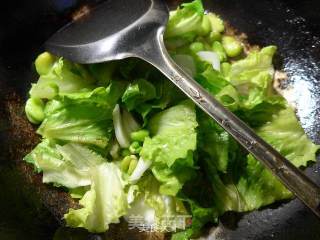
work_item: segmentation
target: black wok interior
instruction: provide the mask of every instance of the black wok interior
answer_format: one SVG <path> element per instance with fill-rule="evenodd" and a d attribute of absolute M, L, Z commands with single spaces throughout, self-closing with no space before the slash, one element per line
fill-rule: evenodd
<path fill-rule="evenodd" d="M 84 232 L 59 228 L 59 223 L 47 209 L 37 196 L 36 192 L 29 189 L 15 165 L 18 160 L 10 145 L 17 144 L 19 136 L 11 134 L 12 126 L 9 118 L 10 108 L 9 102 L 15 101 L 16 97 L 25 99 L 31 82 L 36 81 L 36 75 L 33 68 L 33 61 L 38 53 L 42 51 L 42 45 L 47 38 L 71 19 L 72 14 L 80 6 L 86 5 L 93 6 L 102 0 L 83 1 L 79 0 L 22 0 L 2 2 L 0 6 L 0 239 L 6 240 L 17 239 L 52 239 L 55 234 L 55 240 L 62 239 L 104 239 L 96 235 L 91 235 Z M 248 36 L 250 43 L 261 45 L 276 44 L 279 49 L 277 58 L 275 63 L 278 68 L 283 69 L 288 73 L 289 80 L 286 84 L 296 88 L 297 114 L 307 134 L 320 145 L 320 2 L 316 0 L 297 1 L 273 0 L 204 0 L 207 9 L 218 13 L 233 26 L 241 32 L 245 32 Z M 268 239 L 313 240 L 320 239 L 320 221 L 296 199 L 290 202 L 275 204 L 264 209 L 247 214 L 228 214 L 222 217 L 218 227 L 210 232 L 212 239 L 254 239 L 261 240 Z M 320 163 L 311 166 L 306 170 L 307 174 L 320 184 Z M 169 1 L 172 6 L 176 5 L 180 1 Z M 22 107 L 17 114 L 23 115 Z M 17 104 L 22 106 L 22 101 Z"/>

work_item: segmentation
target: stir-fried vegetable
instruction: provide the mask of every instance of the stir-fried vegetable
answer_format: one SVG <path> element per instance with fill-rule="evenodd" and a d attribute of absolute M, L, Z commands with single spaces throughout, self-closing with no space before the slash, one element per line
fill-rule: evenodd
<path fill-rule="evenodd" d="M 188 239 L 199 235 L 202 227 L 209 222 L 215 223 L 219 216 L 228 211 L 244 212 L 256 209 L 279 200 L 291 198 L 292 194 L 266 169 L 253 156 L 249 154 L 209 117 L 199 109 L 156 69 L 146 63 L 134 59 L 90 65 L 79 65 L 45 52 L 36 59 L 35 66 L 40 76 L 38 82 L 32 85 L 25 109 L 27 117 L 33 124 L 40 124 L 37 133 L 42 136 L 42 141 L 25 157 L 25 161 L 34 165 L 37 172 L 43 172 L 43 182 L 68 188 L 71 196 L 80 199 L 81 209 L 71 209 L 64 216 L 68 227 L 82 227 L 94 232 L 105 232 L 111 223 L 118 223 L 121 216 L 129 222 L 132 215 L 141 215 L 141 223 L 158 231 L 167 231 L 170 226 L 164 223 L 164 218 L 182 215 L 191 215 L 192 225 L 177 226 L 172 238 L 176 240 Z M 171 12 L 165 36 L 165 43 L 174 60 L 212 95 L 254 129 L 257 133 L 297 166 L 306 166 L 308 161 L 314 161 L 319 146 L 310 141 L 299 124 L 293 111 L 282 97 L 274 92 L 272 88 L 274 69 L 272 62 L 277 47 L 270 46 L 244 54 L 242 43 L 236 37 L 226 35 L 223 21 L 214 13 L 205 13 L 200 0 L 184 4 L 176 10 Z"/>

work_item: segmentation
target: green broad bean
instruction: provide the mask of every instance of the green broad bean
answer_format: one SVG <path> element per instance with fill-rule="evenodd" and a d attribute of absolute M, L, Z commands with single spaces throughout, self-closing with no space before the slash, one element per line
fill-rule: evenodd
<path fill-rule="evenodd" d="M 52 67 L 52 66 L 56 60 L 56 57 L 53 55 L 47 52 L 43 52 L 45 53 L 40 54 L 35 61 L 35 66 L 37 71 L 39 75 L 44 75 L 48 73 Z"/>
<path fill-rule="evenodd" d="M 45 106 L 43 101 L 39 98 L 29 98 L 26 103 L 25 108 L 26 115 L 29 121 L 35 124 L 38 124 L 42 122 L 45 117 L 44 108 Z"/>
<path fill-rule="evenodd" d="M 131 166 L 131 170 L 129 171 L 133 171 L 135 167 L 137 163 L 137 157 L 134 155 L 130 155 L 125 157 L 121 160 L 120 167 L 120 168 L 123 172 L 127 172 L 127 174 L 130 168 L 130 164 Z M 135 163 L 131 163 L 133 160 Z M 133 165 L 135 164 L 135 166 Z"/>
<path fill-rule="evenodd" d="M 127 173 L 130 175 L 132 174 L 137 165 L 138 161 L 137 159 L 132 159 L 129 165 Z"/>
<path fill-rule="evenodd" d="M 132 141 L 135 141 L 142 142 L 146 139 L 145 138 L 149 136 L 149 132 L 147 130 L 143 129 L 141 130 L 139 130 L 131 133 L 130 136 Z"/>
<path fill-rule="evenodd" d="M 236 39 L 234 37 L 228 36 L 223 36 L 222 39 L 222 44 L 226 52 L 227 56 L 231 57 L 235 57 L 241 54 L 243 50 L 242 44 Z"/>

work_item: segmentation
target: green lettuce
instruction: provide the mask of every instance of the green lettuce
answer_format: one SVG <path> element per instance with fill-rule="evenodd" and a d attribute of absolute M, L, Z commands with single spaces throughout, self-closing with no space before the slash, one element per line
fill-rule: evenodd
<path fill-rule="evenodd" d="M 123 86 L 121 82 L 113 82 L 106 88 L 101 87 L 89 92 L 69 94 L 57 97 L 48 103 L 47 103 L 45 111 L 45 118 L 37 131 L 41 135 L 46 138 L 94 145 L 102 148 L 106 147 L 110 138 L 113 127 L 112 122 L 112 112 L 117 101 L 120 98 L 123 91 Z"/>
<path fill-rule="evenodd" d="M 122 177 L 120 169 L 113 163 L 104 163 L 93 168 L 91 173 L 92 183 L 90 190 L 83 196 L 79 203 L 83 206 L 83 208 L 77 209 L 69 209 L 68 213 L 63 216 L 68 227 L 82 227 L 87 229 L 91 232 L 102 232 L 107 231 L 110 223 L 119 223 L 119 218 L 127 213 L 128 206 L 127 197 L 124 190 L 125 182 Z"/>
<path fill-rule="evenodd" d="M 183 200 L 189 204 L 190 210 L 192 218 L 192 222 L 190 226 L 187 225 L 185 230 L 180 232 L 172 234 L 171 240 L 188 240 L 195 237 L 199 237 L 203 226 L 209 222 L 213 222 L 213 221 L 217 215 L 213 208 L 208 208 L 202 207 L 194 201 L 190 199 L 185 199 Z"/>
<path fill-rule="evenodd" d="M 179 36 L 179 37 L 183 37 L 187 35 L 191 37 L 195 37 L 199 30 L 199 26 L 201 26 L 204 10 L 203 6 L 200 0 L 197 0 L 190 3 L 186 3 L 182 5 L 182 8 L 178 8 L 177 10 L 170 13 L 170 19 L 167 26 L 165 36 L 167 38 Z"/>
<path fill-rule="evenodd" d="M 292 197 L 292 193 L 284 187 L 276 177 L 250 154 L 246 156 L 238 151 L 234 160 L 226 173 L 220 172 L 214 159 L 209 157 L 204 158 L 206 165 L 207 173 L 211 181 L 214 194 L 214 205 L 220 214 L 226 211 L 248 211 L 256 209 L 279 200 L 286 199 Z M 314 144 L 309 140 L 298 122 L 292 109 L 288 108 L 271 117 L 272 121 L 256 129 L 256 132 L 263 138 L 277 149 L 280 153 L 297 166 L 306 166 L 307 162 L 315 160 L 315 156 L 319 146 Z"/>
<path fill-rule="evenodd" d="M 175 86 L 169 82 L 170 83 L 165 83 L 161 86 L 159 88 L 161 92 L 159 93 L 159 97 L 156 99 L 154 99 L 148 103 L 140 105 L 136 110 L 139 114 L 140 113 L 144 121 L 143 125 L 145 126 L 149 123 L 148 122 L 153 115 L 154 114 L 159 112 L 160 111 L 165 109 L 165 108 L 173 106 L 177 104 L 182 100 L 186 98 Z"/>
<path fill-rule="evenodd" d="M 188 176 L 189 168 L 193 168 L 193 160 L 192 153 L 196 148 L 196 128 L 197 126 L 195 110 L 192 102 L 188 100 L 179 104 L 157 114 L 150 119 L 148 126 L 151 134 L 151 138 L 147 137 L 144 142 L 140 155 L 145 161 L 152 161 L 152 170 L 156 178 L 163 184 L 160 189 L 161 194 L 175 195 L 181 188 L 183 183 Z"/>
<path fill-rule="evenodd" d="M 179 216 L 177 215 L 187 214 L 183 204 L 180 200 L 174 197 L 161 194 L 159 190 L 160 190 L 160 184 L 155 178 L 152 174 L 147 174 L 141 178 L 137 184 L 130 187 L 134 192 L 134 196 L 131 202 L 130 207 L 126 216 L 125 215 L 125 219 L 129 220 L 131 216 L 142 216 L 145 222 L 150 226 L 155 226 L 157 231 L 164 231 L 173 226 L 171 226 L 169 221 L 166 222 L 166 218 L 167 219 Z"/>
<path fill-rule="evenodd" d="M 162 183 L 159 190 L 162 194 L 174 196 L 176 195 L 186 181 L 194 177 L 196 173 L 195 172 L 196 167 L 194 166 L 193 155 L 190 150 L 186 158 L 181 158 L 176 160 L 174 164 L 169 168 L 167 165 L 159 163 L 154 165 L 151 169 L 153 174 L 158 181 Z"/>
<path fill-rule="evenodd" d="M 25 157 L 26 161 L 35 165 L 38 170 L 43 172 L 43 183 L 53 183 L 56 185 L 61 185 L 70 188 L 74 188 L 83 186 L 87 186 L 91 184 L 91 168 L 107 161 L 102 157 L 90 149 L 82 145 L 74 143 L 69 143 L 62 146 L 46 139 L 37 145 L 35 149 Z"/>
<path fill-rule="evenodd" d="M 227 172 L 229 162 L 233 160 L 234 156 L 231 154 L 238 148 L 235 142 L 229 134 L 225 131 L 215 122 L 208 116 L 200 110 L 199 110 L 197 114 L 197 118 L 199 123 L 198 138 L 198 147 L 201 151 L 200 156 L 205 155 L 203 156 L 208 156 L 214 160 L 215 167 L 222 172 Z"/>
<path fill-rule="evenodd" d="M 196 149 L 196 130 L 197 125 L 194 104 L 188 100 L 179 104 L 157 114 L 151 118 L 148 125 L 148 129 L 150 130 L 151 138 L 146 138 L 144 142 L 143 148 L 140 154 L 145 160 L 151 160 L 155 163 L 161 163 L 165 164 L 170 168 L 176 160 L 180 158 L 186 158 L 190 150 L 193 151 Z"/>
<path fill-rule="evenodd" d="M 151 83 L 144 79 L 138 79 L 129 84 L 126 90 L 122 96 L 122 102 L 124 102 L 128 110 L 130 111 L 146 101 L 152 99 L 156 97 L 156 90 L 154 86 Z"/>
<path fill-rule="evenodd" d="M 272 87 L 272 83 L 274 72 L 274 68 L 272 63 L 273 57 L 276 51 L 276 47 L 274 46 L 263 47 L 260 51 L 251 51 L 246 58 L 236 61 L 231 64 L 231 68 L 226 77 L 227 80 L 237 89 L 238 95 L 238 105 L 236 114 L 246 122 L 253 127 L 258 127 L 271 120 L 273 114 L 277 114 L 277 112 L 286 107 L 285 99 L 275 93 Z"/>
<path fill-rule="evenodd" d="M 259 51 L 254 51 L 250 52 L 246 58 L 237 61 L 232 64 L 228 76 L 229 81 L 235 86 L 239 86 L 245 84 L 247 84 L 248 89 L 253 85 L 258 86 L 264 89 L 272 80 L 274 72 L 274 68 L 272 64 L 272 60 L 274 55 L 276 51 L 276 46 L 269 46 L 264 48 Z"/>
<path fill-rule="evenodd" d="M 92 64 L 88 65 L 88 70 L 94 79 L 96 85 L 101 86 L 107 87 L 112 80 L 116 70 L 117 64 L 116 62 L 106 62 L 102 63 Z"/>
<path fill-rule="evenodd" d="M 302 166 L 306 166 L 309 161 L 315 161 L 316 153 L 320 146 L 313 143 L 311 141 L 305 133 L 298 121 L 293 110 L 293 109 L 289 108 L 282 110 L 277 114 L 272 116 L 272 121 L 267 123 L 256 130 L 257 134 L 259 135 L 270 144 L 274 146 L 279 152 L 293 163 L 296 167 Z"/>
<path fill-rule="evenodd" d="M 30 96 L 37 98 L 51 99 L 57 95 L 60 94 L 80 92 L 84 90 L 93 88 L 94 78 L 90 75 L 88 71 L 83 65 L 72 63 L 67 60 L 62 58 L 58 58 L 46 52 L 36 58 L 35 66 L 40 76 L 38 81 L 36 84 L 32 84 L 32 87 L 30 91 Z"/>
<path fill-rule="evenodd" d="M 199 83 L 209 92 L 216 97 L 216 99 L 220 101 L 224 106 L 228 108 L 232 111 L 234 111 L 238 109 L 240 104 L 240 97 L 238 92 L 235 87 L 226 80 L 222 73 L 219 72 L 213 69 L 212 66 L 205 66 L 204 71 L 199 74 L 197 74 L 195 78 L 197 81 Z"/>

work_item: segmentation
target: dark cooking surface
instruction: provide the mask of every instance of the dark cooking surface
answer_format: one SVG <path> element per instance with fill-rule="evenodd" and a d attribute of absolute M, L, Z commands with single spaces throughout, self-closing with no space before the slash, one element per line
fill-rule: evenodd
<path fill-rule="evenodd" d="M 41 45 L 51 34 L 68 20 L 72 11 L 72 6 L 81 1 L 73 0 L 25 0 L 23 1 L 7 1 L 6 6 L 0 4 L 0 163 L 0 239 L 51 239 L 58 225 L 55 220 L 39 201 L 35 191 L 26 187 L 24 179 L 18 175 L 14 163 L 21 154 L 32 146 L 33 135 L 26 130 L 31 126 L 22 122 L 15 123 L 15 131 L 8 121 L 8 100 L 12 101 L 9 109 L 13 109 L 17 120 L 24 114 L 21 108 L 22 102 L 16 104 L 16 96 L 25 97 L 31 82 L 37 78 L 32 70 L 32 61 L 41 49 Z M 309 135 L 320 144 L 320 14 L 320 4 L 317 0 L 301 1 L 287 1 L 265 0 L 261 1 L 251 0 L 206 0 L 206 7 L 218 13 L 235 27 L 248 35 L 250 43 L 262 45 L 274 44 L 279 47 L 279 54 L 277 66 L 285 68 L 290 80 L 288 84 L 295 89 L 295 97 L 297 101 L 297 111 L 303 126 Z M 276 204 L 270 208 L 244 215 L 230 214 L 222 218 L 220 226 L 210 234 L 220 239 L 294 239 L 320 239 L 320 221 L 313 216 L 297 199 L 288 203 Z M 320 165 L 316 165 L 307 172 L 320 182 Z M 53 198 L 50 206 L 60 203 Z M 97 0 L 91 0 L 89 4 L 94 4 Z M 20 151 L 19 146 L 25 148 Z"/>

